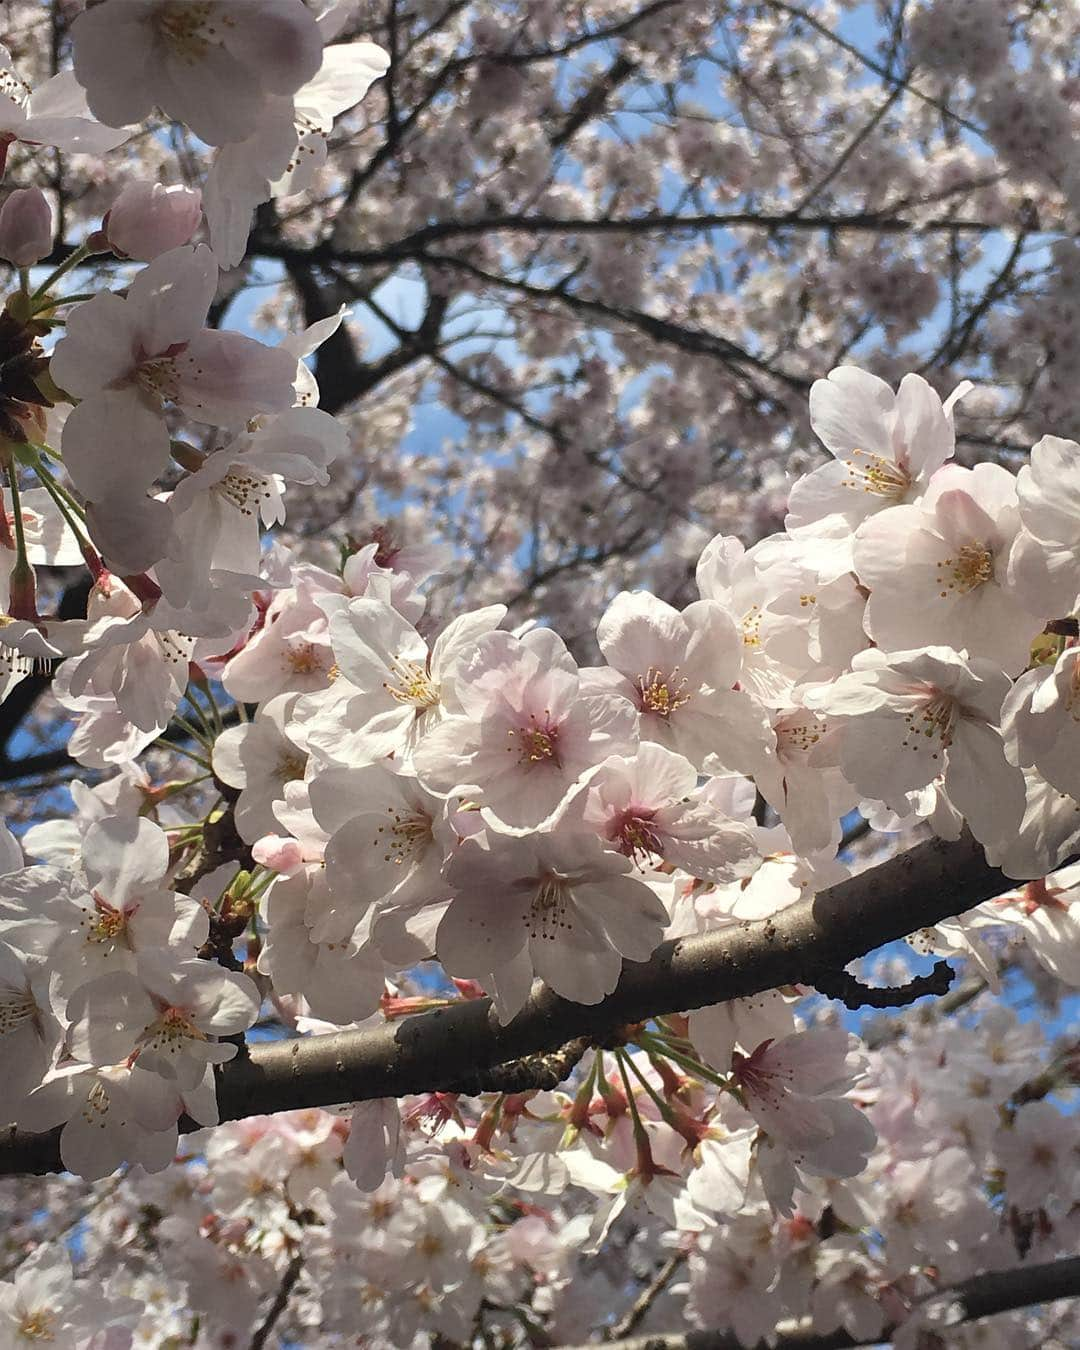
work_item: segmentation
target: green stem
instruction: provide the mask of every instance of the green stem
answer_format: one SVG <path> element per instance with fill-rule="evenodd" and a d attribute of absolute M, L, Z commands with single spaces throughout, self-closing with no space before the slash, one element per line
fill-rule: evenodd
<path fill-rule="evenodd" d="M 209 679 L 207 679 L 203 687 L 203 692 L 207 700 L 211 714 L 216 730 L 216 734 L 221 734 L 224 729 L 224 723 L 219 705 L 213 693 Z"/>
<path fill-rule="evenodd" d="M 22 517 L 17 465 L 13 459 L 8 459 L 7 472 L 12 501 L 12 512 L 15 529 L 16 561 L 10 574 L 9 591 L 9 608 L 12 616 L 38 623 L 39 617 L 36 608 L 36 576 L 27 556 L 24 521 Z"/>
<path fill-rule="evenodd" d="M 37 305 L 34 310 L 34 314 L 43 314 L 62 305 L 84 302 L 93 298 L 98 293 L 92 292 L 88 292 L 60 296 L 46 303 Z"/>
<path fill-rule="evenodd" d="M 216 732 L 204 709 L 194 696 L 191 685 L 185 690 L 185 697 L 190 706 L 194 711 L 202 728 L 204 735 L 208 742 L 216 738 Z"/>
<path fill-rule="evenodd" d="M 638 1110 L 632 1087 L 626 1070 L 625 1061 L 626 1056 L 622 1050 L 616 1049 L 614 1053 L 621 1075 L 631 1117 L 635 1143 L 639 1148 L 643 1145 L 648 1150 L 648 1136 Z"/>
<path fill-rule="evenodd" d="M 154 744 L 170 751 L 188 758 L 205 770 L 207 779 L 212 777 L 212 766 L 206 758 L 172 741 L 160 736 Z"/>
<path fill-rule="evenodd" d="M 663 1119 L 670 1125 L 674 1126 L 675 1120 L 674 1113 L 668 1105 L 649 1082 L 636 1063 L 631 1055 L 626 1055 L 626 1062 L 661 1113 Z"/>
<path fill-rule="evenodd" d="M 710 1082 L 719 1087 L 724 1088 L 728 1086 L 727 1079 L 699 1062 L 677 1050 L 659 1037 L 647 1032 L 637 1035 L 637 1042 L 645 1048 L 653 1051 L 677 1063 L 693 1076 Z"/>
<path fill-rule="evenodd" d="M 91 255 L 91 250 L 84 244 L 77 247 L 64 262 L 60 264 L 30 296 L 30 301 L 33 306 L 44 296 L 54 283 L 69 271 L 83 262 Z"/>
<path fill-rule="evenodd" d="M 82 527 L 84 519 L 82 509 L 69 500 L 70 496 L 62 487 L 45 465 L 39 460 L 34 467 L 40 481 L 53 500 L 68 526 L 74 535 L 85 557 L 88 549 L 96 553 Z M 75 510 L 79 510 L 79 518 L 75 514 Z"/>
<path fill-rule="evenodd" d="M 12 500 L 12 513 L 14 522 L 17 557 L 18 564 L 28 565 L 25 541 L 25 531 L 20 502 L 20 490 L 18 484 L 18 470 L 14 461 L 9 461 L 7 468 L 8 479 Z"/>
<path fill-rule="evenodd" d="M 211 748 L 202 732 L 178 712 L 174 712 L 172 720 L 208 752 Z"/>

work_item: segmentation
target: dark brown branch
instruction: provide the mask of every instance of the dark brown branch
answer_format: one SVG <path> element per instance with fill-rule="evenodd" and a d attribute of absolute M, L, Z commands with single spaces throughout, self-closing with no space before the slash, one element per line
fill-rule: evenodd
<path fill-rule="evenodd" d="M 262 1322 L 256 1330 L 250 1343 L 250 1350 L 263 1350 L 276 1324 L 286 1307 L 292 1291 L 299 1279 L 303 1265 L 302 1256 L 298 1252 L 291 1259 L 284 1273 L 273 1300 Z"/>
<path fill-rule="evenodd" d="M 918 976 L 900 987 L 869 987 L 847 971 L 821 972 L 813 979 L 814 987 L 822 994 L 840 1001 L 851 1011 L 865 1006 L 877 1009 L 908 1006 L 920 998 L 933 995 L 940 996 L 948 992 L 954 977 L 954 971 L 947 961 L 938 960 L 930 973 Z"/>
<path fill-rule="evenodd" d="M 617 1342 L 631 1334 L 642 1322 L 657 1299 L 686 1260 L 686 1252 L 677 1251 L 663 1263 L 650 1282 L 641 1292 L 628 1310 L 611 1329 L 606 1340 Z"/>
<path fill-rule="evenodd" d="M 1070 1257 L 1042 1264 L 984 1273 L 930 1296 L 924 1303 L 956 1302 L 962 1315 L 951 1326 L 1009 1311 L 1080 1295 L 1080 1257 Z M 747 1350 L 732 1332 L 703 1330 L 686 1333 L 645 1335 L 612 1342 L 618 1350 Z M 893 1327 L 868 1341 L 857 1340 L 841 1329 L 824 1335 L 792 1330 L 770 1342 L 771 1350 L 847 1350 L 864 1345 L 879 1345 L 890 1338 Z M 588 1350 L 582 1346 L 561 1348 L 565 1350 Z M 766 1343 L 761 1341 L 759 1350 L 766 1350 Z"/>
<path fill-rule="evenodd" d="M 224 1065 L 218 1078 L 218 1100 L 222 1120 L 449 1088 L 467 1075 L 557 1048 L 578 1037 L 605 1038 L 621 1025 L 759 993 L 789 984 L 812 983 L 820 972 L 834 970 L 885 944 L 962 912 L 1016 885 L 987 862 L 980 846 L 966 833 L 958 842 L 930 840 L 815 896 L 803 899 L 772 918 L 662 943 L 647 963 L 626 962 L 616 990 L 596 1006 L 571 1003 L 538 984 L 522 1010 L 508 1025 L 500 1025 L 487 999 L 468 1000 L 377 1028 L 251 1045 L 249 1055 Z M 37 1136 L 14 1131 L 0 1145 L 0 1174 L 59 1170 L 58 1132 Z"/>
<path fill-rule="evenodd" d="M 588 1037 L 578 1037 L 551 1053 L 531 1055 L 464 1076 L 460 1082 L 451 1085 L 444 1090 L 467 1095 L 478 1095 L 484 1092 L 502 1092 L 517 1093 L 534 1090 L 552 1090 L 565 1080 L 582 1058 L 591 1043 Z"/>
<path fill-rule="evenodd" d="M 402 344 L 374 362 L 366 363 L 359 359 L 352 339 L 344 322 L 316 352 L 314 373 L 319 386 L 321 408 L 332 414 L 358 399 L 392 375 L 436 349 L 443 321 L 450 304 L 449 297 L 431 292 L 418 328 L 403 331 Z M 333 276 L 324 282 L 317 279 L 313 268 L 299 259 L 286 259 L 286 269 L 300 296 L 307 324 L 312 324 L 337 313 L 342 302 L 351 298 L 342 281 Z"/>
<path fill-rule="evenodd" d="M 428 245 L 450 240 L 508 232 L 540 235 L 613 234 L 659 234 L 668 237 L 687 232 L 736 228 L 761 229 L 769 232 L 804 231 L 932 234 L 936 233 L 997 234 L 1009 229 L 1008 222 L 946 217 L 915 222 L 893 210 L 842 213 L 819 213 L 812 215 L 743 211 L 683 215 L 659 212 L 627 217 L 572 218 L 522 213 L 492 214 L 469 220 L 446 220 L 425 225 L 395 241 L 372 249 L 341 249 L 326 241 L 305 249 L 263 231 L 251 238 L 250 255 L 373 266 L 419 257 Z M 1070 228 L 1046 226 L 1040 233 L 1074 234 Z M 907 203 L 906 210 L 919 204 Z"/>
<path fill-rule="evenodd" d="M 558 148 L 568 143 L 580 128 L 603 111 L 610 97 L 638 68 L 638 62 L 621 53 L 608 69 L 595 80 L 579 97 L 570 109 L 561 126 L 549 136 L 549 142 L 553 148 Z"/>

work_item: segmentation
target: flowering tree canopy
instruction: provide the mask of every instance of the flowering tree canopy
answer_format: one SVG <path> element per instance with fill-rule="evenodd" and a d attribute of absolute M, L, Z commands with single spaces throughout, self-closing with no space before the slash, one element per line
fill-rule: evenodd
<path fill-rule="evenodd" d="M 0 1248 L 0 1347 L 495 1347 L 1018 1347 L 1078 1341 L 1080 854 L 1080 347 L 1076 329 L 1080 14 L 1069 4 L 987 0 L 506 0 L 6 0 L 0 37 L 0 787 L 0 1188 L 11 1220 Z"/>

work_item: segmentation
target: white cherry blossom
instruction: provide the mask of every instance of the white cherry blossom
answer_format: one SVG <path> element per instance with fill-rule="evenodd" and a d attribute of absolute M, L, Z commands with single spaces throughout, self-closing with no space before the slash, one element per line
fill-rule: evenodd
<path fill-rule="evenodd" d="M 938 473 L 919 503 L 879 513 L 862 524 L 856 533 L 855 570 L 870 592 L 865 615 L 866 632 L 885 650 L 904 650 L 918 646 L 947 645 L 993 661 L 1015 673 L 1026 666 L 1031 642 L 1043 625 L 1045 617 L 1028 609 L 1009 582 L 1009 555 L 1019 527 L 1015 478 L 999 465 L 981 464 L 970 470 L 951 465 Z"/>
<path fill-rule="evenodd" d="M 448 973 L 483 979 L 493 973 L 499 978 L 493 993 L 501 1020 L 508 1021 L 526 999 L 534 972 L 567 999 L 594 1004 L 615 987 L 624 957 L 644 961 L 658 943 L 667 918 L 665 908 L 650 887 L 633 876 L 629 859 L 603 849 L 595 837 L 557 832 L 525 836 L 491 834 L 486 846 L 470 841 L 459 847 L 446 872 L 454 897 L 438 928 L 437 952 Z"/>
<path fill-rule="evenodd" d="M 320 65 L 322 46 L 314 16 L 299 0 L 261 0 L 257 9 L 243 0 L 109 0 L 79 15 L 72 27 L 75 74 L 96 117 L 120 126 L 144 120 L 157 105 L 170 116 L 187 123 L 202 140 L 211 145 L 244 139 L 253 132 L 272 95 L 290 95 L 314 76 Z"/>
<path fill-rule="evenodd" d="M 906 374 L 895 393 L 883 380 L 854 366 L 840 366 L 812 385 L 810 393 L 811 426 L 835 459 L 801 478 L 791 493 L 786 527 L 794 534 L 807 530 L 847 533 L 878 511 L 916 500 L 925 492 L 932 476 L 954 453 L 953 406 L 972 386 L 964 381 L 944 404 L 921 375 Z"/>
<path fill-rule="evenodd" d="M 903 811 L 905 794 L 941 778 L 948 798 L 965 818 L 977 839 L 1003 839 L 1019 827 L 1025 804 L 1023 776 L 1006 759 L 1005 746 L 997 724 L 1009 685 L 1007 676 L 992 663 L 976 658 L 966 659 L 949 648 L 933 646 L 920 651 L 896 652 L 869 651 L 854 658 L 852 671 L 830 685 L 805 690 L 804 699 L 811 708 L 824 712 L 840 729 L 834 754 L 846 779 L 861 792 Z"/>

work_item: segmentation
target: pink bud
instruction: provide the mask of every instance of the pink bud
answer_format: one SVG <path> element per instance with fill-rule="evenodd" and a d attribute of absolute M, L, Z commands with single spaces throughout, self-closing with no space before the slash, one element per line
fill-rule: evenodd
<path fill-rule="evenodd" d="M 37 187 L 16 190 L 9 194 L 0 208 L 0 256 L 18 267 L 29 267 L 49 255 L 53 246 L 53 221 L 51 207 L 43 192 Z"/>
<path fill-rule="evenodd" d="M 138 181 L 127 184 L 103 220 L 103 229 L 109 244 L 116 253 L 139 261 L 148 262 L 165 252 L 188 242 L 198 226 L 201 216 L 201 192 L 196 189 Z"/>
<path fill-rule="evenodd" d="M 263 837 L 254 843 L 252 851 L 255 861 L 282 875 L 292 875 L 304 865 L 303 851 L 299 843 L 294 839 L 271 834 Z"/>

